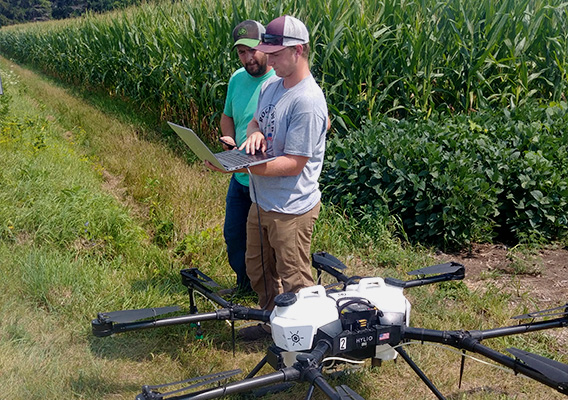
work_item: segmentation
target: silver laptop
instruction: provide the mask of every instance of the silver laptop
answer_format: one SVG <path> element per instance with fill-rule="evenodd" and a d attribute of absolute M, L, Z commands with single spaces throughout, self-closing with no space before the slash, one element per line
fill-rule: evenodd
<path fill-rule="evenodd" d="M 228 172 L 267 162 L 277 157 L 265 152 L 259 152 L 253 155 L 247 154 L 244 150 L 240 151 L 235 149 L 218 153 L 213 153 L 191 129 L 169 122 L 168 123 L 170 126 L 183 140 L 198 157 L 202 160 L 206 160 L 217 167 Z"/>

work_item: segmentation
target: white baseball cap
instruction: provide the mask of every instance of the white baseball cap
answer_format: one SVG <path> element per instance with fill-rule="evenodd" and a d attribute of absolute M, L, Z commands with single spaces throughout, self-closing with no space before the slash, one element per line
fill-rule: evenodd
<path fill-rule="evenodd" d="M 305 24 L 296 18 L 286 15 L 273 19 L 266 27 L 266 32 L 261 35 L 261 43 L 253 49 L 269 54 L 279 51 L 287 47 L 294 46 L 298 44 L 305 44 L 309 43 L 309 34 Z"/>

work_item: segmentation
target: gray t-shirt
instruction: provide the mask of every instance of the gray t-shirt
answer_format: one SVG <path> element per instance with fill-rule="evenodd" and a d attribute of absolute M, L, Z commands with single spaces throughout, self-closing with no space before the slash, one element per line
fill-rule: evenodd
<path fill-rule="evenodd" d="M 296 176 L 268 177 L 254 175 L 251 196 L 252 201 L 256 201 L 263 210 L 299 215 L 311 210 L 321 199 L 318 181 L 322 168 L 325 149 L 325 139 L 327 127 L 327 105 L 322 91 L 311 74 L 299 83 L 289 89 L 285 89 L 281 78 L 273 77 L 264 84 L 260 94 L 255 117 L 267 141 L 267 150 L 272 151 L 276 156 L 285 155 L 296 155 L 310 158 L 300 174 Z"/>

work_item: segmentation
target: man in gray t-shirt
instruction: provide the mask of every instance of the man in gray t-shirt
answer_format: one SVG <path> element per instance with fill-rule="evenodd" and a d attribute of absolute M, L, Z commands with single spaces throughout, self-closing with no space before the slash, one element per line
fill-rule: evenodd
<path fill-rule="evenodd" d="M 269 23 L 260 45 L 254 48 L 268 55 L 268 65 L 273 67 L 277 76 L 270 79 L 262 87 L 256 112 L 247 129 L 247 140 L 243 146 L 249 153 L 270 150 L 278 157 L 273 161 L 250 168 L 251 180 L 250 184 L 252 205 L 248 216 L 246 261 L 248 274 L 253 288 L 259 296 L 260 307 L 269 310 L 274 309 L 274 298 L 281 292 L 296 292 L 300 289 L 314 284 L 311 272 L 311 241 L 313 226 L 319 214 L 321 193 L 319 189 L 318 181 L 322 168 L 328 119 L 327 105 L 323 93 L 311 74 L 308 61 L 309 45 L 309 35 L 304 23 L 290 16 L 282 16 Z M 239 335 L 245 339 L 254 339 L 263 335 L 262 325 L 241 330 Z"/>
<path fill-rule="evenodd" d="M 308 61 L 309 45 L 309 34 L 304 24 L 296 18 L 284 15 L 268 23 L 261 44 L 254 48 L 268 55 L 267 63 L 277 74 L 263 84 L 254 117 L 247 127 L 247 140 L 239 147 L 250 153 L 272 150 L 277 157 L 267 163 L 249 167 L 251 199 L 253 203 L 250 209 L 247 221 L 246 269 L 253 289 L 259 296 L 259 304 L 264 309 L 273 310 L 275 296 L 283 292 L 296 292 L 300 289 L 314 284 L 311 272 L 311 242 L 313 226 L 319 214 L 321 193 L 317 182 L 321 172 L 325 148 L 325 137 L 328 126 L 327 107 L 324 95 L 311 74 Z M 239 336 L 247 341 L 269 335 L 269 329 L 261 324 L 239 330 Z"/>
<path fill-rule="evenodd" d="M 253 199 L 263 210 L 296 215 L 303 214 L 313 208 L 320 200 L 321 194 L 319 190 L 318 178 L 321 172 L 325 148 L 325 138 L 327 118 L 327 107 L 322 91 L 310 74 L 294 86 L 287 89 L 284 85 L 285 80 L 277 77 L 268 80 L 261 91 L 256 112 L 254 116 L 260 131 L 264 134 L 267 150 L 277 156 L 290 155 L 306 158 L 305 163 L 299 174 L 290 176 L 253 176 L 256 191 Z"/>

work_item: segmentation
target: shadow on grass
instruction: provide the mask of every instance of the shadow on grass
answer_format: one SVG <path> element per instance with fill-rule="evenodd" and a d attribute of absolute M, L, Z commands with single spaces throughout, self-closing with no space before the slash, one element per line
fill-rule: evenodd
<path fill-rule="evenodd" d="M 117 380 L 109 380 L 94 376 L 88 376 L 80 375 L 79 377 L 70 381 L 70 384 L 74 393 L 80 393 L 88 398 L 106 398 L 107 395 L 111 395 L 116 393 L 133 392 L 140 391 L 140 385 L 122 382 Z"/>

